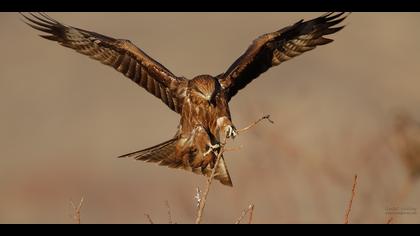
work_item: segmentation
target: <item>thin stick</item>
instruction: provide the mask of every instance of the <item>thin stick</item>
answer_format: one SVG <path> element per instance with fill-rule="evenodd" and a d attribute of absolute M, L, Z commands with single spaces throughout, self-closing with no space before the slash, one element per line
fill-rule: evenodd
<path fill-rule="evenodd" d="M 209 193 L 210 187 L 215 175 L 216 169 L 219 163 L 224 151 L 224 147 L 226 143 L 227 139 L 225 138 L 224 142 L 220 144 L 220 150 L 217 157 L 215 164 L 212 170 L 212 172 L 210 176 L 207 180 L 207 182 L 205 190 L 199 204 L 198 212 L 197 213 L 197 217 L 195 222 L 196 224 L 200 224 L 202 219 L 202 216 L 206 202 L 208 193 Z"/>
<path fill-rule="evenodd" d="M 270 115 L 266 115 L 262 117 L 256 121 L 244 128 L 237 130 L 238 133 L 247 131 L 248 130 L 256 125 L 263 120 L 265 120 L 265 119 L 269 121 L 269 122 L 273 124 L 275 122 L 270 119 Z"/>
<path fill-rule="evenodd" d="M 247 209 L 243 210 L 243 211 L 241 215 L 237 220 L 235 223 L 236 224 L 240 224 L 240 223 L 249 211 L 249 215 L 248 224 L 251 224 L 253 216 L 254 205 L 252 204 L 250 204 Z"/>
<path fill-rule="evenodd" d="M 77 207 L 71 199 L 70 198 L 70 203 L 73 209 L 73 219 L 75 224 L 80 224 L 81 222 L 81 208 L 83 204 L 84 200 L 84 197 L 82 197 L 80 201 L 78 206 Z"/>
<path fill-rule="evenodd" d="M 148 220 L 150 224 L 154 224 L 154 223 L 151 218 L 149 214 L 144 214 Z"/>
<path fill-rule="evenodd" d="M 357 181 L 357 176 L 358 178 L 357 173 L 354 177 L 354 181 L 353 184 L 351 197 L 347 208 L 346 211 L 345 215 L 344 224 L 348 224 L 349 222 L 349 217 L 351 210 L 352 206 L 356 191 Z"/>
<path fill-rule="evenodd" d="M 248 224 L 251 224 L 253 219 L 254 208 L 254 204 L 251 204 L 251 208 L 249 212 L 249 215 Z"/>
<path fill-rule="evenodd" d="M 165 201 L 166 209 L 167 207 L 168 220 L 169 224 L 173 224 L 171 213 L 171 211 L 170 206 L 168 201 Z"/>
<path fill-rule="evenodd" d="M 224 140 L 220 145 L 220 149 L 213 169 L 210 176 L 207 180 L 207 182 L 205 190 L 202 197 L 199 202 L 199 206 L 198 208 L 197 215 L 195 223 L 200 225 L 202 218 L 202 216 L 205 206 L 210 187 L 215 175 L 216 169 L 225 150 L 225 146 L 227 141 L 227 137 L 226 136 Z M 240 132 L 244 132 L 250 129 L 263 120 L 266 119 L 271 123 L 275 123 L 270 119 L 270 115 L 266 115 L 254 122 L 248 126 L 242 129 L 237 130 L 238 134 Z"/>
<path fill-rule="evenodd" d="M 199 209 L 201 200 L 201 191 L 199 187 L 196 188 L 196 193 L 194 197 L 195 201 L 196 199 L 197 205 L 197 210 Z"/>

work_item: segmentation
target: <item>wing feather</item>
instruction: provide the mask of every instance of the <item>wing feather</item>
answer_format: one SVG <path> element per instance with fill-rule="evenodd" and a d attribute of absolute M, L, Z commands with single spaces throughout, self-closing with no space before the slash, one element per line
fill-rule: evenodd
<path fill-rule="evenodd" d="M 111 66 L 161 100 L 170 108 L 176 112 L 180 113 L 182 108 L 181 104 L 185 96 L 185 92 L 187 85 L 187 79 L 175 76 L 166 68 L 154 60 L 128 40 L 120 39 L 116 39 L 93 32 L 65 25 L 42 13 L 34 14 L 29 12 L 29 16 L 21 14 L 26 19 L 25 23 L 31 27 L 47 34 L 40 36 L 46 39 L 58 42 L 61 45 L 72 49 L 104 64 Z"/>
<path fill-rule="evenodd" d="M 348 16 L 343 13 L 333 14 L 335 13 L 327 13 L 317 18 L 307 21 L 301 20 L 294 24 L 277 31 L 263 35 L 254 40 L 245 53 L 232 64 L 225 73 L 217 77 L 220 83 L 227 93 L 229 101 L 241 89 L 242 89 L 261 74 L 269 69 L 306 52 L 312 50 L 318 46 L 327 44 L 334 41 L 324 36 L 336 33 L 345 26 L 333 27 L 340 23 Z"/>

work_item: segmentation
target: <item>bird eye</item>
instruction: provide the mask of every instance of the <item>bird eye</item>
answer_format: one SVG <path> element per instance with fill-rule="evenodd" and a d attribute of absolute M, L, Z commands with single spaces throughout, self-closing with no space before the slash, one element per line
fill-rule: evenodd
<path fill-rule="evenodd" d="M 195 91 L 204 96 L 205 96 L 205 93 L 201 90 L 200 89 L 198 86 L 194 85 L 193 88 Z"/>

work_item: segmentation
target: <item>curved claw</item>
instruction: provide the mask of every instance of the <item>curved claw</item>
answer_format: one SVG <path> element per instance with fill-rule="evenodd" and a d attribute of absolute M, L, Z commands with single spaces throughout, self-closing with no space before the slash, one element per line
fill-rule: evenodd
<path fill-rule="evenodd" d="M 230 125 L 228 125 L 226 133 L 226 137 L 228 138 L 232 138 L 233 139 L 237 136 L 237 132 L 235 127 Z"/>

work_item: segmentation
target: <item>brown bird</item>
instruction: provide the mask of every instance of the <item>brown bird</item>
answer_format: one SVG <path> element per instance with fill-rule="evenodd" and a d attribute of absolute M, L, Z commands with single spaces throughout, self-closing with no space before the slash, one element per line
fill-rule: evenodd
<path fill-rule="evenodd" d="M 214 167 L 222 137 L 233 138 L 238 134 L 232 121 L 228 104 L 231 99 L 235 95 L 248 84 L 270 68 L 295 57 L 320 45 L 328 44 L 334 40 L 323 37 L 340 31 L 344 26 L 334 27 L 341 22 L 348 16 L 343 13 L 329 13 L 308 21 L 301 20 L 292 25 L 271 33 L 265 34 L 255 39 L 243 55 L 238 58 L 225 72 L 216 76 L 206 75 L 199 75 L 190 80 L 176 76 L 161 64 L 154 60 L 128 40 L 114 38 L 63 24 L 42 13 L 28 15 L 22 14 L 27 21 L 29 26 L 46 33 L 43 38 L 57 42 L 114 68 L 161 100 L 171 109 L 182 116 L 176 134 L 172 139 L 152 147 L 120 156 L 121 157 L 132 157 L 138 160 L 157 163 L 174 168 L 180 168 L 208 176 Z M 215 170 L 215 177 L 223 184 L 233 186 L 223 156 Z"/>

